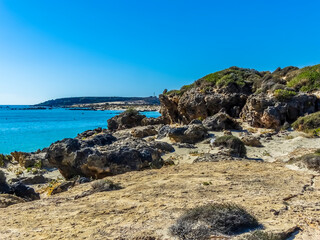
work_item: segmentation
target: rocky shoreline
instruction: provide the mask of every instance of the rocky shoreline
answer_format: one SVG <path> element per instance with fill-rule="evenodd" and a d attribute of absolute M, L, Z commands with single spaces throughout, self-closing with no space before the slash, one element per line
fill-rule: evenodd
<path fill-rule="evenodd" d="M 320 239 L 319 207 L 320 187 L 318 182 L 320 175 L 320 115 L 320 99 L 313 91 L 304 92 L 301 84 L 296 87 L 289 85 L 306 70 L 293 67 L 277 70 L 271 73 L 233 67 L 203 78 L 177 91 L 164 92 L 160 97 L 162 117 L 148 118 L 138 113 L 142 110 L 131 108 L 108 120 L 108 129 L 97 129 L 85 131 L 74 138 L 63 139 L 52 144 L 47 148 L 34 153 L 15 152 L 10 155 L 0 155 L 0 206 L 3 210 L 0 214 L 0 236 L 9 239 L 178 239 Z M 230 225 L 213 230 L 217 223 L 207 222 L 209 218 L 201 216 L 199 206 L 211 211 Z M 231 230 L 235 219 L 228 211 L 239 215 L 245 227 L 243 233 Z"/>

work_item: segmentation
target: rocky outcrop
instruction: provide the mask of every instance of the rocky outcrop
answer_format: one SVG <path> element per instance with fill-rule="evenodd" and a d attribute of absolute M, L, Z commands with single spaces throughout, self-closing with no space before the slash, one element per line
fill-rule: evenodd
<path fill-rule="evenodd" d="M 294 121 L 299 117 L 307 113 L 312 113 L 319 110 L 319 101 L 315 95 L 309 94 L 299 94 L 299 92 L 310 92 L 318 89 L 318 85 L 311 76 L 317 76 L 319 71 L 320 65 L 299 69 L 296 67 L 277 68 L 273 73 L 269 72 L 259 72 L 255 70 L 233 67 L 207 75 L 191 84 L 183 86 L 180 90 L 165 91 L 159 97 L 161 105 L 161 113 L 164 120 L 168 123 L 188 124 L 195 119 L 203 120 L 220 112 L 224 112 L 234 118 L 238 118 L 239 116 L 253 126 L 259 127 L 278 128 L 286 121 L 290 123 Z"/>
<path fill-rule="evenodd" d="M 203 140 L 208 136 L 207 129 L 201 124 L 190 124 L 192 125 L 182 126 L 184 127 L 171 128 L 170 132 L 168 134 L 169 138 L 173 141 L 175 142 L 188 143 L 195 143 Z"/>
<path fill-rule="evenodd" d="M 140 126 L 142 126 L 142 120 L 147 117 L 145 116 L 140 114 L 138 111 L 134 110 L 128 110 L 112 118 L 107 120 L 108 124 L 108 129 L 112 131 L 117 130 L 125 129 Z"/>
<path fill-rule="evenodd" d="M 137 127 L 133 129 L 132 128 L 131 134 L 133 137 L 142 138 L 149 136 L 153 136 L 157 134 L 157 130 L 152 126 L 145 126 L 141 127 Z"/>
<path fill-rule="evenodd" d="M 40 199 L 39 193 L 36 193 L 33 188 L 27 186 L 20 182 L 15 183 L 11 185 L 10 185 L 6 182 L 6 178 L 4 172 L 2 171 L 0 171 L 0 194 L 13 194 L 28 201 L 36 200 Z M 13 199 L 11 198 L 6 198 L 2 200 L 5 201 L 5 199 Z M 1 199 L 0 201 L 1 203 Z"/>
<path fill-rule="evenodd" d="M 95 178 L 102 178 L 106 176 L 114 175 L 130 171 L 141 170 L 147 168 L 158 168 L 163 165 L 163 161 L 161 157 L 161 151 L 144 140 L 135 138 L 128 138 L 120 140 L 116 140 L 111 134 L 102 134 L 96 136 L 92 139 L 83 140 L 75 139 L 64 139 L 53 144 L 49 147 L 47 157 L 50 163 L 58 168 L 63 176 L 68 179 L 78 175 Z M 95 138 L 104 139 L 104 141 L 95 141 Z"/>
<path fill-rule="evenodd" d="M 231 118 L 228 114 L 221 112 L 218 113 L 208 118 L 207 118 L 203 121 L 203 125 L 209 130 L 214 131 L 219 131 L 229 129 L 238 129 L 242 128 L 240 126 L 235 119 Z"/>
<path fill-rule="evenodd" d="M 245 145 L 255 147 L 262 147 L 262 145 L 258 137 L 257 137 L 250 135 L 245 135 L 247 136 L 243 136 L 241 139 L 241 140 Z"/>
<path fill-rule="evenodd" d="M 226 148 L 227 151 L 224 151 L 223 154 L 230 154 L 231 156 L 238 157 L 245 157 L 246 155 L 246 148 L 243 142 L 238 138 L 232 135 L 227 135 L 223 136 L 216 138 L 213 144 L 213 146 Z"/>
<path fill-rule="evenodd" d="M 186 124 L 190 123 L 194 119 L 204 119 L 217 113 L 223 109 L 232 117 L 238 117 L 241 110 L 244 105 L 245 105 L 248 95 L 244 93 L 240 93 L 219 92 L 202 93 L 199 89 L 193 89 L 180 96 L 160 95 L 161 107 L 161 115 L 171 123 L 181 123 Z"/>
<path fill-rule="evenodd" d="M 314 95 L 302 94 L 297 95 L 286 101 L 279 101 L 273 96 L 263 94 L 259 94 L 250 96 L 240 115 L 243 120 L 248 122 L 252 126 L 257 127 L 274 128 L 278 128 L 286 122 L 292 122 L 300 116 L 320 110 L 320 102 L 318 98 Z"/>

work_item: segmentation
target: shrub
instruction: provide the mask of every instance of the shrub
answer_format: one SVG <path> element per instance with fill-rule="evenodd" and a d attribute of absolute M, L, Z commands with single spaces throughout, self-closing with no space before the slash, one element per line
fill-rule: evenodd
<path fill-rule="evenodd" d="M 306 116 L 300 117 L 292 124 L 293 128 L 297 130 L 306 132 L 307 133 L 311 133 L 315 135 L 319 135 L 320 133 L 320 110 L 319 112 L 313 113 Z"/>
<path fill-rule="evenodd" d="M 282 101 L 288 101 L 292 99 L 293 97 L 297 95 L 298 94 L 294 91 L 287 90 L 283 89 L 278 89 L 274 91 L 274 96 L 275 96 L 277 100 Z"/>
<path fill-rule="evenodd" d="M 296 76 L 287 83 L 287 86 L 292 87 L 296 89 L 304 92 L 308 92 L 319 89 L 320 87 L 320 63 L 319 65 L 311 66 L 303 68 L 300 71 Z"/>
<path fill-rule="evenodd" d="M 214 143 L 215 146 L 222 146 L 230 149 L 231 150 L 231 154 L 236 156 L 243 157 L 246 155 L 246 148 L 244 144 L 239 138 L 232 135 L 226 135 L 216 138 L 216 139 Z"/>
<path fill-rule="evenodd" d="M 320 172 L 320 156 L 319 152 L 316 151 L 315 153 L 311 154 L 307 154 L 295 159 L 289 161 L 289 163 L 298 163 L 298 165 L 303 165 L 301 166 L 306 167 L 309 169 L 314 170 Z"/>
<path fill-rule="evenodd" d="M 211 235 L 235 235 L 250 230 L 257 228 L 259 225 L 256 219 L 251 215 L 244 209 L 236 205 L 226 204 L 210 204 L 194 208 L 187 211 L 180 217 L 178 219 L 175 224 L 170 227 L 170 231 L 173 235 L 177 236 L 181 239 L 207 239 Z"/>
<path fill-rule="evenodd" d="M 125 111 L 123 112 L 131 116 L 134 115 L 139 115 L 140 114 L 137 110 L 132 107 L 130 107 Z"/>

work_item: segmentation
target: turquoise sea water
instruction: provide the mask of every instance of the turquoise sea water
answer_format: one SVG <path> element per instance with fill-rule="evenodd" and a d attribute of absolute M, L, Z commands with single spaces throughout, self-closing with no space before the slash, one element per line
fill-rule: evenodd
<path fill-rule="evenodd" d="M 108 119 L 122 112 L 120 111 L 98 111 L 72 110 L 60 108 L 40 110 L 22 110 L 29 107 L 27 106 L 0 106 L 0 153 L 7 154 L 13 151 L 19 151 L 30 152 L 47 147 L 52 143 L 63 138 L 74 137 L 79 133 L 90 129 L 94 129 L 100 127 L 107 128 L 107 119 Z M 161 115 L 157 112 L 142 112 L 148 117 L 157 117 Z"/>

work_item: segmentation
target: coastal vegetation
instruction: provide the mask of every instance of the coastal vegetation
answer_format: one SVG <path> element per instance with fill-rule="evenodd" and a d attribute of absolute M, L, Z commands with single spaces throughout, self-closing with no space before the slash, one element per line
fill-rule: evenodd
<path fill-rule="evenodd" d="M 318 111 L 318 112 L 310 114 L 309 115 L 298 118 L 292 125 L 294 129 L 308 133 L 314 134 L 315 135 L 319 135 L 320 133 L 320 111 Z"/>
<path fill-rule="evenodd" d="M 259 224 L 255 217 L 250 214 L 243 208 L 239 206 L 232 204 L 207 204 L 209 205 L 200 206 L 186 211 L 182 216 L 178 218 L 175 224 L 171 226 L 170 230 L 173 235 L 179 236 L 179 238 L 184 240 L 189 239 L 197 239 L 201 240 L 207 239 L 212 235 L 234 235 L 257 228 Z"/>

